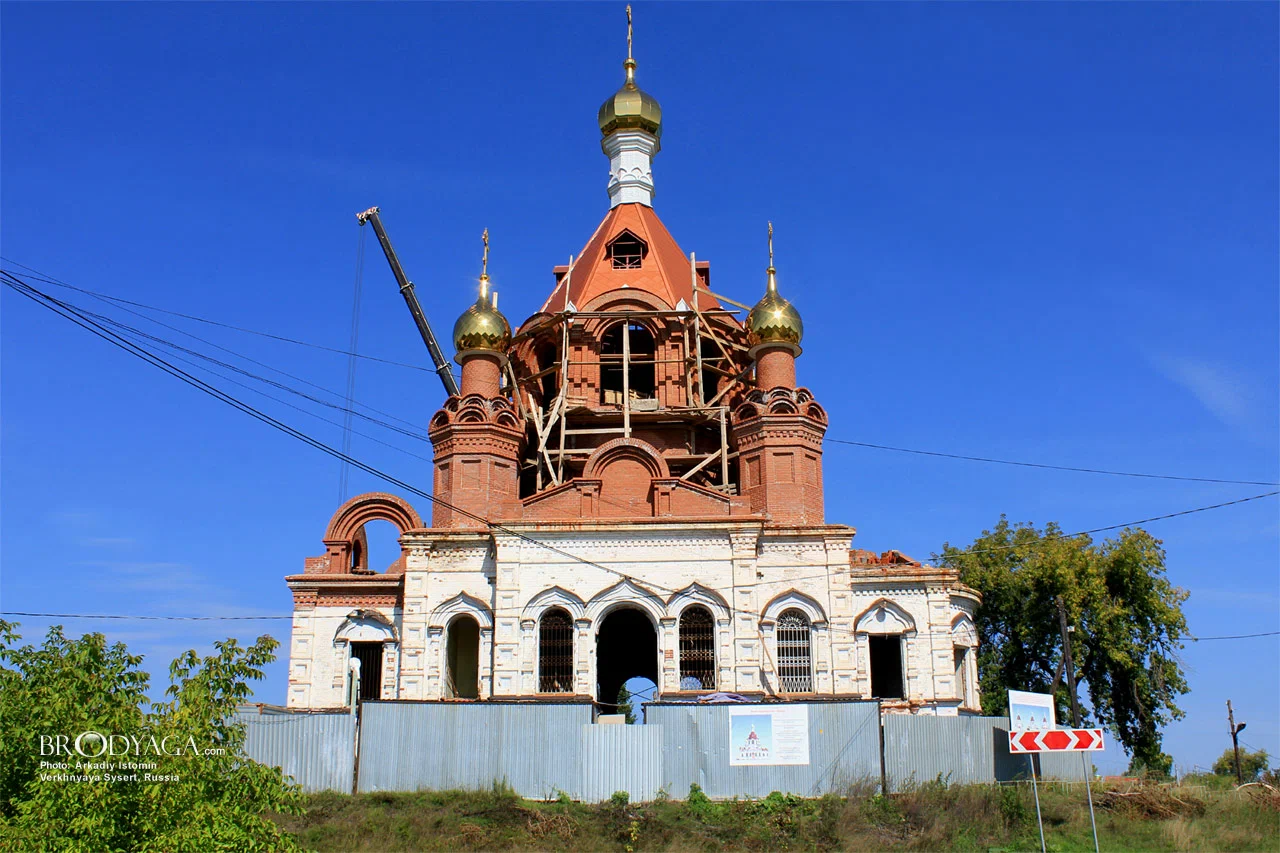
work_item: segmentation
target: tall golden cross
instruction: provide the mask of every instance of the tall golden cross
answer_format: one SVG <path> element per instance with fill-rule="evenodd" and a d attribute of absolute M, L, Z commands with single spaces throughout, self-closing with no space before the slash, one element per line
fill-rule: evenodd
<path fill-rule="evenodd" d="M 484 247 L 482 261 L 482 277 L 487 277 L 487 263 L 489 252 L 489 234 L 487 228 L 485 228 L 482 234 L 482 239 Z"/>
<path fill-rule="evenodd" d="M 768 221 L 768 240 L 769 262 L 769 267 L 774 268 L 773 232 L 772 222 Z"/>
<path fill-rule="evenodd" d="M 633 36 L 632 21 L 632 12 L 630 4 L 626 5 L 626 11 L 628 26 L 628 33 L 627 37 L 628 45 L 628 59 L 632 59 L 632 40 Z"/>

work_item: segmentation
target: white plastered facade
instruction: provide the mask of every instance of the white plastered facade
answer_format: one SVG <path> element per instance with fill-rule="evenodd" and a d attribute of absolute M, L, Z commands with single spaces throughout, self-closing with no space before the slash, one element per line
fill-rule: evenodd
<path fill-rule="evenodd" d="M 450 700 L 447 648 L 451 626 L 464 615 L 478 624 L 479 699 L 595 698 L 597 690 L 597 634 L 609 614 L 621 608 L 642 611 L 655 630 L 659 696 L 684 695 L 681 690 L 679 620 L 687 606 L 704 606 L 714 622 L 715 690 L 781 698 L 872 698 L 868 637 L 881 634 L 901 637 L 905 698 L 887 705 L 914 713 L 954 714 L 979 708 L 973 617 L 977 596 L 955 581 L 954 573 L 919 565 L 869 568 L 850 566 L 851 528 L 836 525 L 796 528 L 769 527 L 757 521 L 634 523 L 584 522 L 507 524 L 501 532 L 421 530 L 404 533 L 407 558 L 396 607 L 327 606 L 322 596 L 313 608 L 295 611 L 291 647 L 289 706 L 315 708 L 343 706 L 346 695 L 346 660 L 352 640 L 384 642 L 381 699 Z M 567 612 L 573 624 L 573 689 L 567 694 L 539 694 L 539 625 L 551 607 Z M 800 611 L 810 623 L 810 660 L 813 694 L 784 694 L 777 674 L 779 615 L 790 610 Z"/>

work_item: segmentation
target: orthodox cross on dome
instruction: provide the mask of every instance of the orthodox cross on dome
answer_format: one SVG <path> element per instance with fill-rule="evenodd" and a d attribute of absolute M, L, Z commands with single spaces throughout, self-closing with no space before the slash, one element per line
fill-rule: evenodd
<path fill-rule="evenodd" d="M 774 270 L 773 228 L 772 222 L 768 220 L 768 225 L 767 229 L 768 239 L 769 269 Z"/>
<path fill-rule="evenodd" d="M 628 55 L 624 61 L 625 79 L 623 85 L 603 103 L 598 112 L 598 122 L 602 135 L 602 148 L 610 160 L 610 178 L 608 188 L 612 207 L 622 204 L 635 203 L 651 206 L 653 197 L 652 158 L 659 150 L 662 123 L 660 106 L 655 98 L 639 88 L 635 82 L 634 33 L 631 8 L 627 5 L 627 39 Z"/>
<path fill-rule="evenodd" d="M 481 276 L 482 290 L 488 282 L 487 269 L 487 264 L 489 253 L 489 234 L 487 227 L 483 230 L 482 237 L 483 246 L 482 263 L 482 272 Z"/>

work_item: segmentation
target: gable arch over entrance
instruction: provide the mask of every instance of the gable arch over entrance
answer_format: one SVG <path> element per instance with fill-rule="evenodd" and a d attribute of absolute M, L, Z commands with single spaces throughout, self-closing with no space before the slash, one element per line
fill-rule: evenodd
<path fill-rule="evenodd" d="M 356 496 L 344 503 L 333 515 L 326 530 L 323 541 L 326 547 L 324 572 L 329 573 L 369 573 L 367 540 L 364 529 L 368 522 L 380 520 L 387 521 L 396 527 L 401 536 L 408 531 L 425 527 L 417 511 L 405 500 L 392 494 L 375 492 Z M 402 544 L 400 557 L 388 570 L 388 574 L 403 574 L 407 552 Z"/>
<path fill-rule="evenodd" d="M 916 634 L 915 620 L 901 606 L 886 598 L 880 598 L 863 611 L 855 620 L 855 633 L 884 635 L 897 634 Z"/>

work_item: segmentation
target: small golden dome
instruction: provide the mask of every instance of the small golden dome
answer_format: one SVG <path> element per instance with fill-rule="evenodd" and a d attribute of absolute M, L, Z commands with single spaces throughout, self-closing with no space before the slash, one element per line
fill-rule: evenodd
<path fill-rule="evenodd" d="M 754 346 L 765 343 L 785 343 L 798 346 L 803 336 L 803 324 L 797 309 L 787 300 L 781 297 L 777 292 L 774 267 L 769 267 L 768 272 L 768 289 L 765 295 L 748 313 L 745 324 L 750 344 Z"/>
<path fill-rule="evenodd" d="M 598 122 L 602 135 L 606 136 L 620 129 L 642 129 L 661 139 L 661 109 L 656 99 L 636 86 L 634 75 L 636 64 L 630 57 L 624 63 L 626 78 L 624 85 L 604 102 L 598 111 Z M 660 149 L 660 144 L 655 146 L 654 154 Z"/>
<path fill-rule="evenodd" d="M 505 317 L 490 301 L 488 293 L 488 278 L 485 274 L 481 279 L 481 291 L 477 302 L 463 312 L 455 324 L 453 332 L 454 345 L 458 352 L 477 350 L 505 353 L 511 342 L 512 334 L 510 325 Z"/>

